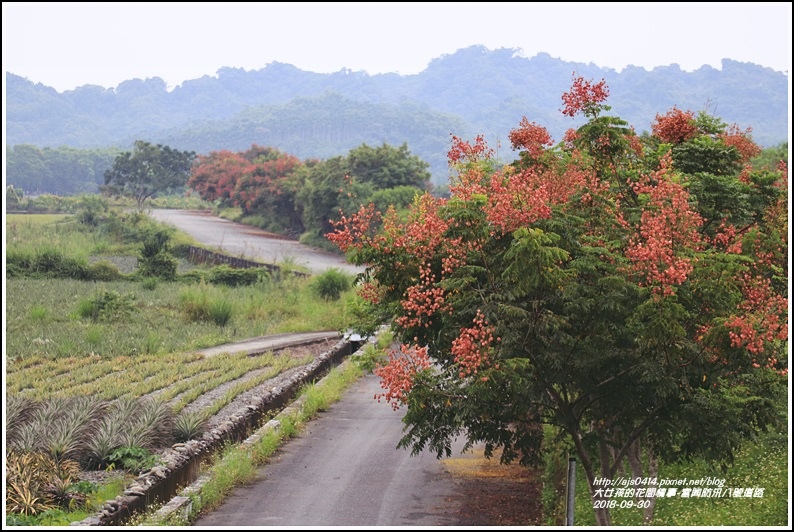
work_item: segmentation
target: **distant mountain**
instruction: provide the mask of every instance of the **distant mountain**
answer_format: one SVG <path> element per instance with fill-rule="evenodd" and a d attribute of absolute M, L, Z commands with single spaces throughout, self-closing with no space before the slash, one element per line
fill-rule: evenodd
<path fill-rule="evenodd" d="M 524 117 L 546 127 L 558 141 L 567 129 L 581 124 L 561 114 L 561 94 L 570 88 L 573 71 L 587 79 L 607 81 L 612 111 L 633 125 L 638 132 L 648 131 L 655 115 L 673 108 L 708 111 L 727 123 L 752 128 L 753 139 L 766 148 L 788 140 L 788 74 L 753 64 L 724 59 L 720 70 L 705 66 L 688 74 L 675 65 L 648 70 L 631 66 L 619 72 L 589 64 L 566 62 L 542 53 L 530 58 L 520 57 L 515 50 L 474 46 L 434 59 L 423 72 L 415 75 L 375 74 L 345 70 L 330 74 L 308 73 L 288 64 L 272 63 L 257 71 L 223 67 L 216 75 L 188 81 L 169 92 L 162 78 L 128 80 L 111 89 L 88 85 L 61 93 L 10 73 L 6 77 L 6 144 L 85 148 L 118 147 L 129 150 L 136 139 L 165 143 L 177 149 L 206 153 L 219 149 L 244 150 L 255 144 L 271 146 L 305 159 L 343 155 L 359 144 L 407 144 L 412 153 L 431 163 L 435 183 L 446 182 L 446 156 L 451 133 L 466 138 L 482 133 L 490 143 L 506 145 L 507 134 Z"/>

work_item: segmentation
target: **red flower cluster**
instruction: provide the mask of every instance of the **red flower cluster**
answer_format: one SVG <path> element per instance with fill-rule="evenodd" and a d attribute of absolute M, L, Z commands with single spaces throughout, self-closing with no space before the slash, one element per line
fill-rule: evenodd
<path fill-rule="evenodd" d="M 448 159 L 450 165 L 463 161 L 475 162 L 481 160 L 489 158 L 493 155 L 493 150 L 487 147 L 483 135 L 477 136 L 473 145 L 467 141 L 463 140 L 459 137 L 452 135 L 452 146 L 448 153 Z"/>
<path fill-rule="evenodd" d="M 564 107 L 561 112 L 566 116 L 573 117 L 579 112 L 592 112 L 602 102 L 608 98 L 609 92 L 604 79 L 597 84 L 593 84 L 580 76 L 576 77 L 574 72 L 574 78 L 570 92 L 566 92 L 562 96 Z"/>
<path fill-rule="evenodd" d="M 577 130 L 573 128 L 569 128 L 565 133 L 563 139 L 566 149 L 573 150 L 576 142 L 579 138 L 579 134 Z"/>
<path fill-rule="evenodd" d="M 764 352 L 764 343 L 776 340 L 787 341 L 788 325 L 788 319 L 781 320 L 781 316 L 786 316 L 787 299 L 776 293 L 772 290 L 770 280 L 759 276 L 752 277 L 747 273 L 740 279 L 744 298 L 739 307 L 741 314 L 730 318 L 725 323 L 726 328 L 733 329 L 730 333 L 732 347 L 744 347 L 751 353 L 757 355 Z M 767 361 L 767 367 L 771 367 L 771 361 Z"/>
<path fill-rule="evenodd" d="M 461 328 L 460 335 L 452 343 L 451 352 L 460 368 L 460 378 L 476 374 L 480 367 L 488 363 L 490 347 L 494 340 L 493 333 L 494 327 L 489 325 L 484 315 L 478 309 L 472 328 Z"/>
<path fill-rule="evenodd" d="M 376 367 L 373 373 L 381 378 L 381 387 L 387 391 L 374 396 L 379 403 L 383 400 L 392 405 L 392 409 L 396 410 L 406 402 L 407 396 L 413 386 L 415 375 L 420 371 L 430 368 L 431 364 L 427 351 L 427 347 L 413 347 L 402 344 L 399 352 L 394 351 L 389 354 L 389 362 L 385 365 Z"/>
<path fill-rule="evenodd" d="M 432 318 L 436 313 L 448 310 L 448 305 L 445 304 L 445 290 L 435 284 L 436 280 L 434 275 L 426 268 L 421 268 L 420 282 L 409 287 L 406 292 L 405 297 L 400 303 L 406 314 L 395 319 L 396 323 L 404 328 L 408 328 L 432 325 Z"/>
<path fill-rule="evenodd" d="M 536 159 L 540 157 L 544 152 L 544 146 L 553 146 L 553 140 L 548 132 L 545 128 L 534 123 L 530 123 L 526 117 L 523 117 L 518 128 L 511 130 L 509 137 L 513 149 L 525 149 L 531 158 Z"/>
<path fill-rule="evenodd" d="M 761 148 L 752 140 L 750 136 L 752 129 L 748 127 L 744 132 L 740 131 L 738 125 L 732 124 L 725 133 L 717 135 L 726 145 L 735 147 L 741 156 L 741 162 L 746 163 L 751 159 L 755 157 L 761 153 Z"/>
<path fill-rule="evenodd" d="M 663 295 L 670 295 L 673 291 L 672 287 L 685 281 L 692 270 L 691 259 L 680 254 L 686 250 L 699 249 L 702 242 L 698 229 L 702 223 L 702 217 L 688 205 L 689 195 L 685 188 L 672 180 L 669 175 L 672 161 L 669 152 L 661 161 L 661 168 L 650 176 L 642 176 L 638 182 L 631 184 L 636 194 L 648 194 L 649 198 L 644 206 L 637 234 L 633 237 L 625 255 L 634 263 L 634 270 L 645 277 L 647 285 L 654 286 L 654 292 Z"/>
<path fill-rule="evenodd" d="M 488 193 L 488 203 L 486 209 L 487 218 L 492 225 L 503 233 L 509 233 L 540 219 L 551 217 L 551 210 L 548 204 L 548 192 L 540 176 L 540 171 L 534 168 L 524 170 L 512 173 L 506 172 L 495 172 L 492 177 Z"/>
<path fill-rule="evenodd" d="M 675 107 L 664 115 L 657 114 L 652 125 L 652 133 L 663 142 L 677 144 L 684 142 L 694 137 L 698 134 L 698 130 L 693 111 L 681 111 L 676 107 Z"/>
<path fill-rule="evenodd" d="M 336 221 L 330 220 L 335 227 L 334 231 L 325 236 L 327 239 L 337 245 L 344 253 L 351 249 L 357 249 L 361 248 L 364 242 L 369 240 L 369 234 L 372 229 L 380 219 L 380 213 L 375 210 L 374 203 L 361 207 L 359 211 L 348 217 L 341 215 L 340 220 Z"/>
<path fill-rule="evenodd" d="M 376 305 L 381 301 L 383 293 L 382 287 L 370 282 L 366 282 L 361 285 L 358 290 L 358 295 L 364 300 Z"/>

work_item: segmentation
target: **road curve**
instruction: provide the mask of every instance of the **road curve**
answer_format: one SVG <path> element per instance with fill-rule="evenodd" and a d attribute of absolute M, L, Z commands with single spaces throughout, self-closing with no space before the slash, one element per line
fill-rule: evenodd
<path fill-rule="evenodd" d="M 304 245 L 295 240 L 270 233 L 254 227 L 234 222 L 212 215 L 207 211 L 168 209 L 151 209 L 150 216 L 155 220 L 175 227 L 192 237 L 199 243 L 229 255 L 242 257 L 271 264 L 288 263 L 306 267 L 314 274 L 321 273 L 331 268 L 336 268 L 351 274 L 362 273 L 363 269 L 348 262 L 341 256 Z"/>

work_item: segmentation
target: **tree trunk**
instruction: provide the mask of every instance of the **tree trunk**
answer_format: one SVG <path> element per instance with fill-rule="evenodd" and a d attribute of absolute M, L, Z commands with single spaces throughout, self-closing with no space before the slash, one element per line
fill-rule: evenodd
<path fill-rule="evenodd" d="M 611 515 L 608 506 L 609 499 L 604 497 L 603 490 L 596 486 L 596 478 L 592 462 L 581 440 L 581 435 L 577 433 L 571 433 L 574 443 L 577 455 L 581 461 L 588 482 L 588 486 L 593 504 L 596 523 L 599 526 L 611 526 Z M 611 481 L 611 478 L 605 476 L 604 478 Z"/>
<path fill-rule="evenodd" d="M 649 444 L 647 450 L 649 466 L 648 473 L 649 478 L 655 479 L 658 478 L 658 461 L 653 450 L 653 446 Z M 656 496 L 648 498 L 650 505 L 644 509 L 644 524 L 649 526 L 653 519 L 655 508 Z"/>
<path fill-rule="evenodd" d="M 649 445 L 647 450 L 649 463 L 647 477 L 645 473 L 642 462 L 642 449 L 639 437 L 630 446 L 626 454 L 632 473 L 632 477 L 641 479 L 650 478 L 656 478 L 658 470 L 658 464 L 650 446 Z M 644 506 L 643 525 L 649 525 L 653 517 L 656 498 L 645 496 L 637 499 L 639 501 L 647 501 L 648 506 Z M 636 488 L 647 488 L 655 485 L 649 484 L 641 484 Z"/>

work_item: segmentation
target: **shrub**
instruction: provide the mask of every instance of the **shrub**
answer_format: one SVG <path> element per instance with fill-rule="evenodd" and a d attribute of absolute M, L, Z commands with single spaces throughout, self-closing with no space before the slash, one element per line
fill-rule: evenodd
<path fill-rule="evenodd" d="M 44 306 L 38 304 L 31 307 L 30 312 L 30 319 L 37 321 L 45 321 L 50 317 L 50 312 L 48 308 Z"/>
<path fill-rule="evenodd" d="M 329 300 L 338 300 L 343 292 L 347 291 L 352 286 L 352 280 L 350 275 L 346 274 L 337 268 L 331 268 L 317 276 L 312 280 L 311 285 L 312 291 L 324 299 Z"/>
<path fill-rule="evenodd" d="M 155 290 L 159 283 L 157 277 L 146 277 L 141 283 L 142 288 L 152 291 Z"/>
<path fill-rule="evenodd" d="M 87 264 L 85 260 L 76 259 L 65 255 L 57 249 L 48 247 L 44 247 L 36 252 L 29 266 L 29 273 L 36 276 L 60 278 L 69 278 L 81 280 L 86 279 Z"/>
<path fill-rule="evenodd" d="M 178 260 L 167 252 L 161 252 L 149 257 L 140 257 L 138 264 L 138 275 L 145 277 L 154 277 L 166 280 L 175 280 L 177 275 Z"/>
<path fill-rule="evenodd" d="M 95 431 L 90 434 L 85 442 L 84 451 L 85 451 L 83 465 L 88 469 L 99 469 L 106 468 L 110 463 L 110 458 L 111 454 L 116 447 L 119 436 L 124 429 L 122 420 L 118 417 L 112 414 L 106 416 L 100 420 Z"/>
<path fill-rule="evenodd" d="M 130 398 L 119 402 L 120 414 L 125 423 L 125 429 L 120 435 L 119 441 L 121 446 L 131 447 L 152 448 L 162 445 L 170 444 L 172 440 L 171 436 L 174 417 L 173 410 L 161 399 L 134 399 Z"/>
<path fill-rule="evenodd" d="M 157 353 L 162 345 L 162 339 L 160 335 L 156 332 L 150 331 L 147 335 L 144 344 L 143 352 L 147 354 L 152 354 Z"/>
<path fill-rule="evenodd" d="M 183 311 L 188 321 L 194 322 L 197 321 L 208 321 L 210 314 L 210 299 L 205 285 L 202 284 L 197 288 L 190 287 L 181 291 L 179 298 Z"/>
<path fill-rule="evenodd" d="M 158 464 L 159 460 L 158 456 L 144 448 L 129 446 L 122 446 L 113 450 L 109 456 L 109 462 L 114 468 L 136 473 L 150 469 Z"/>
<path fill-rule="evenodd" d="M 212 268 L 210 271 L 209 280 L 213 284 L 233 287 L 242 286 L 246 286 L 254 284 L 258 281 L 261 275 L 268 275 L 259 268 L 233 268 L 227 265 L 221 265 Z"/>
<path fill-rule="evenodd" d="M 6 513 L 11 514 L 20 514 L 26 516 L 34 516 L 54 507 L 53 504 L 43 496 L 43 487 L 53 478 L 56 467 L 52 460 L 43 453 L 31 452 L 18 452 L 13 450 L 6 453 Z"/>
<path fill-rule="evenodd" d="M 170 237 L 168 230 L 156 230 L 146 233 L 139 259 L 139 275 L 146 277 L 156 277 L 167 280 L 172 280 L 176 279 L 178 261 L 169 251 L 167 243 Z"/>
<path fill-rule="evenodd" d="M 77 218 L 80 223 L 90 226 L 95 226 L 99 225 L 107 214 L 109 207 L 108 200 L 98 195 L 83 195 L 80 198 L 77 210 Z"/>
<path fill-rule="evenodd" d="M 178 281 L 188 284 L 208 282 L 210 274 L 207 270 L 200 268 L 196 268 L 184 272 L 178 275 Z"/>
<path fill-rule="evenodd" d="M 354 354 L 351 358 L 354 362 L 362 371 L 371 372 L 379 365 L 383 365 L 388 361 L 388 357 L 385 352 L 374 345 L 367 343 L 358 353 Z"/>
<path fill-rule="evenodd" d="M 20 514 L 26 516 L 39 516 L 57 506 L 68 507 L 74 500 L 78 504 L 86 499 L 75 491 L 72 487 L 80 469 L 76 462 L 69 460 L 56 461 L 46 454 L 39 452 L 20 452 L 12 450 L 6 454 L 6 513 L 11 514 Z"/>
<path fill-rule="evenodd" d="M 6 275 L 9 277 L 20 277 L 31 271 L 34 260 L 34 256 L 32 253 L 20 250 L 11 249 L 7 249 L 6 254 Z"/>
<path fill-rule="evenodd" d="M 37 410 L 40 408 L 41 404 L 28 397 L 17 394 L 6 394 L 6 400 L 5 433 L 6 443 L 9 448 L 18 448 L 18 445 L 24 440 L 23 429 L 33 418 Z"/>
<path fill-rule="evenodd" d="M 104 290 L 101 292 L 97 292 L 93 299 L 83 299 L 78 302 L 77 314 L 83 318 L 91 318 L 94 322 L 101 321 L 113 321 L 125 318 L 135 310 L 135 295 L 131 293 L 123 295 L 114 290 Z"/>
<path fill-rule="evenodd" d="M 104 260 L 101 260 L 89 265 L 86 269 L 86 280 L 107 282 L 122 279 L 124 276 L 115 265 L 108 261 Z"/>

